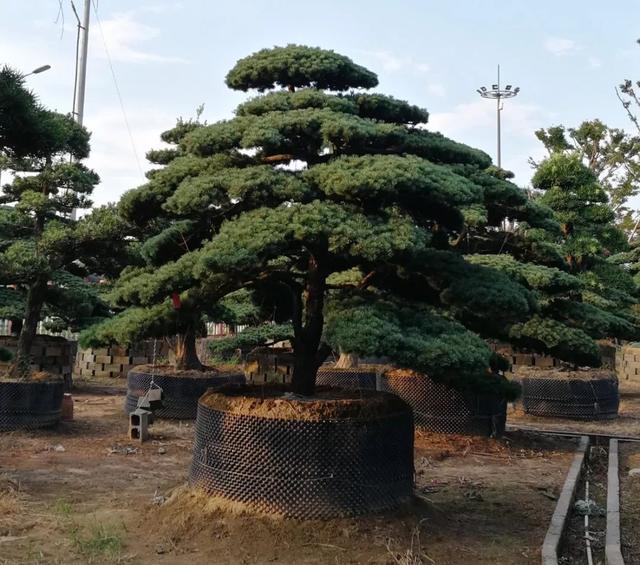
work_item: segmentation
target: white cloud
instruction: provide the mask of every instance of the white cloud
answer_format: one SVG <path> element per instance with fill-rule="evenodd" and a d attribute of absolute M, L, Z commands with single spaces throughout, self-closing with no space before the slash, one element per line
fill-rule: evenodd
<path fill-rule="evenodd" d="M 544 46 L 546 50 L 554 55 L 559 56 L 567 55 L 578 51 L 580 48 L 576 42 L 567 38 L 553 37 L 549 37 L 544 41 Z"/>
<path fill-rule="evenodd" d="M 436 112 L 431 114 L 428 126 L 430 130 L 440 131 L 446 135 L 454 138 L 462 136 L 466 133 L 475 131 L 485 128 L 495 128 L 496 116 L 496 108 L 495 103 L 480 99 L 475 101 L 457 105 L 449 112 Z M 503 132 L 507 134 L 530 136 L 534 130 L 545 125 L 551 120 L 551 116 L 539 106 L 521 103 L 515 100 L 505 102 L 502 114 L 502 124 Z"/>
<path fill-rule="evenodd" d="M 429 71 L 430 67 L 427 63 L 413 59 L 412 57 L 400 56 L 385 50 L 378 50 L 374 51 L 366 51 L 365 53 L 375 59 L 381 66 L 384 71 L 391 72 L 409 71 L 422 74 Z"/>
<path fill-rule="evenodd" d="M 439 83 L 432 83 L 427 86 L 427 89 L 428 93 L 438 97 L 444 97 L 446 94 L 446 90 L 443 84 Z"/>
<path fill-rule="evenodd" d="M 588 58 L 588 63 L 591 69 L 599 69 L 602 65 L 602 61 L 598 58 L 592 56 Z"/>
<path fill-rule="evenodd" d="M 136 21 L 134 12 L 115 13 L 111 18 L 101 21 L 102 32 L 104 33 L 104 40 L 112 60 L 126 62 L 187 63 L 187 59 L 177 56 L 159 54 L 140 48 L 139 44 L 155 39 L 161 34 L 159 29 L 140 22 Z M 94 43 L 102 43 L 102 37 L 99 29 L 96 33 L 90 35 Z M 104 57 L 105 53 L 104 46 L 102 44 L 94 51 Z M 97 22 L 93 25 L 98 27 Z"/>
<path fill-rule="evenodd" d="M 505 101 L 501 117 L 502 133 L 502 151 L 503 167 L 516 173 L 516 182 L 524 186 L 531 178 L 531 170 L 528 164 L 528 156 L 537 156 L 542 147 L 533 134 L 535 130 L 553 123 L 557 117 L 540 106 L 522 103 L 517 100 Z M 484 150 L 495 159 L 496 113 L 496 104 L 486 100 L 480 99 L 457 105 L 447 112 L 432 112 L 426 129 L 439 132 L 455 140 Z"/>
<path fill-rule="evenodd" d="M 94 192 L 94 200 L 99 204 L 116 201 L 122 193 L 141 184 L 146 180 L 140 171 L 127 129 L 120 108 L 116 106 L 104 106 L 95 112 L 86 115 L 84 124 L 92 132 L 91 143 L 91 155 L 85 163 L 101 176 L 101 183 Z M 159 148 L 165 146 L 160 140 L 159 134 L 175 124 L 176 117 L 156 108 L 132 106 L 128 108 L 127 115 L 140 165 L 144 172 L 153 167 L 145 160 L 145 153 L 152 148 Z"/>

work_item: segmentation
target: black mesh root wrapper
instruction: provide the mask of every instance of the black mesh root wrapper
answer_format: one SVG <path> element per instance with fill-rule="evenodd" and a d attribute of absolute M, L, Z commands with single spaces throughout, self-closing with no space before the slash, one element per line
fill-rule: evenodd
<path fill-rule="evenodd" d="M 431 432 L 465 434 L 497 437 L 503 434 L 505 429 L 507 404 L 505 400 L 496 395 L 457 391 L 422 374 L 406 375 L 395 375 L 391 373 L 383 373 L 380 377 L 380 389 L 395 394 L 404 400 L 413 408 L 416 428 Z"/>
<path fill-rule="evenodd" d="M 618 416 L 619 398 L 618 381 L 615 376 L 589 380 L 565 378 L 561 379 L 528 377 L 522 378 L 522 403 L 525 412 L 533 415 L 558 417 L 585 420 L 612 419 Z"/>
<path fill-rule="evenodd" d="M 61 417 L 64 384 L 62 380 L 58 382 L 0 382 L 0 432 L 22 429 L 28 430 L 52 426 L 58 423 Z"/>
<path fill-rule="evenodd" d="M 359 390 L 376 390 L 376 370 L 352 368 L 354 369 L 345 369 L 327 368 L 321 367 L 318 371 L 316 381 L 316 385 L 325 385 L 348 389 Z"/>
<path fill-rule="evenodd" d="M 387 416 L 360 420 L 344 419 L 315 421 L 266 418 L 257 416 L 232 414 L 199 404 L 195 435 L 194 455 L 189 478 L 191 486 L 202 489 L 209 494 L 244 504 L 258 512 L 275 514 L 298 519 L 326 519 L 378 512 L 394 508 L 410 497 L 413 489 L 413 421 L 410 409 Z"/>
<path fill-rule="evenodd" d="M 239 373 L 224 373 L 214 374 L 208 377 L 196 378 L 165 373 L 155 373 L 145 370 L 131 369 L 128 374 L 127 381 L 128 385 L 125 403 L 125 412 L 129 414 L 136 409 L 139 398 L 149 390 L 152 381 L 163 389 L 162 409 L 154 411 L 154 417 L 169 419 L 196 419 L 198 399 L 209 388 L 216 388 L 227 385 L 240 385 L 245 383 L 245 376 Z"/>

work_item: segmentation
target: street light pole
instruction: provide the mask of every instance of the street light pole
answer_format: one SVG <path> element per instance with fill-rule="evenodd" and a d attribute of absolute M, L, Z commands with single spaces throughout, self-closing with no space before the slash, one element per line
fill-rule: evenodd
<path fill-rule="evenodd" d="M 512 98 L 518 95 L 520 88 L 518 87 L 514 88 L 508 83 L 503 90 L 501 87 L 500 80 L 500 67 L 498 64 L 497 73 L 497 83 L 492 85 L 491 90 L 484 86 L 476 90 L 481 97 L 489 99 L 496 99 L 497 129 L 497 164 L 498 168 L 501 168 L 501 114 L 503 107 L 502 100 L 506 98 Z"/>
<path fill-rule="evenodd" d="M 51 65 L 46 64 L 35 69 L 29 73 L 26 74 L 21 77 L 25 78 L 32 75 L 41 73 L 50 69 Z"/>

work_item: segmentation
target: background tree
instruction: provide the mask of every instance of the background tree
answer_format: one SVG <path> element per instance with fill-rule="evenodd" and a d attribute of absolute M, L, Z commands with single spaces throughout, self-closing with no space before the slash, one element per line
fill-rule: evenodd
<path fill-rule="evenodd" d="M 578 279 L 580 285 L 574 289 L 575 303 L 557 302 L 551 305 L 558 316 L 583 328 L 593 337 L 618 337 L 626 339 L 636 339 L 639 321 L 632 309 L 637 300 L 637 288 L 630 274 L 610 258 L 627 251 L 628 247 L 623 233 L 614 223 L 614 212 L 609 206 L 606 194 L 595 173 L 574 153 L 555 153 L 539 164 L 532 179 L 532 186 L 542 194 L 537 201 L 553 209 L 555 219 L 560 223 L 560 236 L 550 240 L 557 246 L 565 261 L 565 268 Z"/>
<path fill-rule="evenodd" d="M 630 198 L 637 196 L 640 191 L 640 136 L 627 134 L 623 129 L 609 127 L 599 120 L 585 121 L 576 128 L 566 128 L 562 126 L 556 126 L 536 131 L 536 135 L 551 155 L 560 153 L 577 155 L 583 164 L 589 168 L 597 177 L 598 183 L 607 195 L 607 203 L 615 214 L 616 222 L 620 228 L 629 234 L 633 228 L 633 211 L 627 205 Z"/>
<path fill-rule="evenodd" d="M 102 264 L 102 257 L 115 255 L 121 244 L 121 221 L 109 208 L 100 209 L 79 221 L 70 220 L 72 210 L 91 206 L 89 196 L 99 179 L 97 175 L 79 162 L 89 154 L 89 133 L 69 117 L 40 108 L 34 96 L 25 91 L 21 75 L 6 69 L 0 74 L 0 91 L 7 93 L 8 99 L 2 98 L 3 112 L 17 107 L 22 114 L 3 119 L 2 134 L 5 165 L 14 175 L 11 182 L 3 186 L 0 198 L 0 272 L 0 310 L 17 320 L 24 320 L 19 333 L 17 352 L 12 373 L 23 378 L 29 371 L 31 346 L 40 320 L 45 312 L 64 325 L 80 326 L 107 312 L 95 290 L 84 282 L 83 277 Z M 14 130 L 25 123 L 25 130 Z M 30 135 L 33 129 L 37 129 L 37 135 Z"/>

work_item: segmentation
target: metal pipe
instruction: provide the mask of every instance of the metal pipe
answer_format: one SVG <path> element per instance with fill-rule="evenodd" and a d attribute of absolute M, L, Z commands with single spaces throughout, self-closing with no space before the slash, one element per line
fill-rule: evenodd
<path fill-rule="evenodd" d="M 593 565 L 593 557 L 591 547 L 589 529 L 589 483 L 587 479 L 585 482 L 585 501 L 587 505 L 587 511 L 584 517 L 585 537 L 585 541 L 588 565 Z"/>

